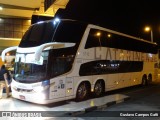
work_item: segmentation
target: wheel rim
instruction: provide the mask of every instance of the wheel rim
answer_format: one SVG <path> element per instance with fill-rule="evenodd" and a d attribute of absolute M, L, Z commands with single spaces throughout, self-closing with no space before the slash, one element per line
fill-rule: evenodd
<path fill-rule="evenodd" d="M 95 91 L 94 89 L 96 95 L 98 96 L 102 94 L 103 88 L 101 82 L 97 82 L 99 83 L 96 83 L 95 87 Z"/>
<path fill-rule="evenodd" d="M 87 89 L 85 84 L 81 84 L 78 89 L 78 93 L 77 94 L 79 99 L 81 99 L 81 100 L 85 98 L 87 93 Z"/>

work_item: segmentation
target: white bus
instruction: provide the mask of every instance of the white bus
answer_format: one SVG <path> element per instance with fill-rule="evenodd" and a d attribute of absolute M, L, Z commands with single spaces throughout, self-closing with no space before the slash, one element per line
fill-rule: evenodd
<path fill-rule="evenodd" d="M 58 19 L 51 20 L 34 24 L 27 30 L 20 43 L 19 46 L 12 47 L 5 49 L 2 53 L 2 60 L 5 60 L 5 53 L 12 50 L 16 50 L 15 62 L 13 79 L 11 84 L 12 96 L 15 98 L 35 103 L 46 104 L 71 99 L 76 99 L 80 101 L 85 99 L 92 93 L 96 97 L 101 96 L 104 92 L 140 84 L 146 85 L 157 78 L 156 67 L 158 59 L 157 45 L 148 41 L 128 35 L 98 26 L 81 22 L 74 20 Z"/>

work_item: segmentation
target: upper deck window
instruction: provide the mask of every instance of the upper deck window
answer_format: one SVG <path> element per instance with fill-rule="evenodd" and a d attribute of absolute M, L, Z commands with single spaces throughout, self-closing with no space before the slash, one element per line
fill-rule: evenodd
<path fill-rule="evenodd" d="M 32 26 L 28 29 L 23 37 L 21 42 L 19 46 L 22 47 L 32 47 L 40 45 L 44 43 L 51 42 L 53 34 L 55 30 L 58 25 L 59 24 L 55 24 L 52 22 L 46 22 L 42 23 L 36 24 Z"/>
<path fill-rule="evenodd" d="M 85 49 L 96 47 L 109 47 L 114 48 L 127 50 L 136 51 L 147 53 L 157 53 L 157 45 L 148 43 L 146 42 L 141 41 L 131 38 L 117 34 L 106 31 L 101 30 L 97 29 L 90 29 L 90 30 L 85 47 Z"/>

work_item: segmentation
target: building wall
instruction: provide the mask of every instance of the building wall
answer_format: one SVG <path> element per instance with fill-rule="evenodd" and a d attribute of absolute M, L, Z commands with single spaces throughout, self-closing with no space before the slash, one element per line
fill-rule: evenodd
<path fill-rule="evenodd" d="M 19 43 L 22 37 L 31 24 L 31 20 L 22 19 L 18 18 L 19 19 L 15 18 L 0 18 L 0 56 L 1 54 L 1 53 L 5 48 L 13 46 L 18 46 Z M 12 63 L 6 59 L 6 62 L 2 62 L 1 55 L 0 57 L 0 67 L 3 64 L 11 65 L 7 63 Z M 15 54 L 14 51 L 13 54 Z M 13 56 L 8 56 L 11 57 Z"/>
<path fill-rule="evenodd" d="M 4 63 L 1 58 L 0 56 L 0 68 Z"/>
<path fill-rule="evenodd" d="M 3 38 L 22 38 L 23 34 L 24 34 L 31 24 L 31 20 L 12 18 L 0 18 L 0 37 Z"/>

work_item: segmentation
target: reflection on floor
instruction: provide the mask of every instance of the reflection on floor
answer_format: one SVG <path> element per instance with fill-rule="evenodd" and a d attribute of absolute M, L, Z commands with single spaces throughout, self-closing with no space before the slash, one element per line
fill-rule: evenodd
<path fill-rule="evenodd" d="M 69 113 L 79 111 L 85 111 L 85 109 L 90 108 L 94 106 L 101 106 L 105 105 L 110 102 L 115 101 L 118 103 L 118 102 L 122 102 L 124 98 L 128 98 L 129 97 L 121 94 L 113 94 L 115 95 L 103 96 L 105 97 L 90 99 L 85 101 L 79 102 L 64 102 L 57 105 L 56 104 L 48 105 L 41 105 L 27 102 L 23 101 L 11 97 L 9 98 L 5 98 L 4 95 L 2 99 L 0 99 L 0 111 L 14 112 L 21 112 L 21 115 L 23 110 L 23 113 L 31 111 L 36 112 L 41 111 L 43 116 L 41 119 L 39 118 L 41 117 L 35 117 L 34 119 L 38 118 L 36 119 L 40 120 L 43 119 L 47 119 L 51 118 L 58 119 L 53 117 L 56 117 L 53 114 L 55 114 L 59 116 L 60 116 L 65 113 Z M 53 112 L 52 116 L 50 113 L 49 116 L 44 116 L 45 115 L 44 112 Z M 12 117 L 11 116 L 12 120 L 20 118 L 22 120 L 22 117 L 15 117 L 16 116 Z M 11 119 L 8 117 L 1 117 L 6 119 L 3 120 L 9 120 Z M 68 118 L 64 118 L 62 119 L 68 120 L 72 120 L 72 118 L 70 118 L 66 117 Z M 25 115 L 23 120 L 28 119 L 29 119 L 29 117 L 25 117 Z M 2 112 L 0 114 L 0 116 L 2 116 Z M 74 117 L 73 119 L 75 119 Z M 80 118 L 78 119 L 80 120 Z"/>

